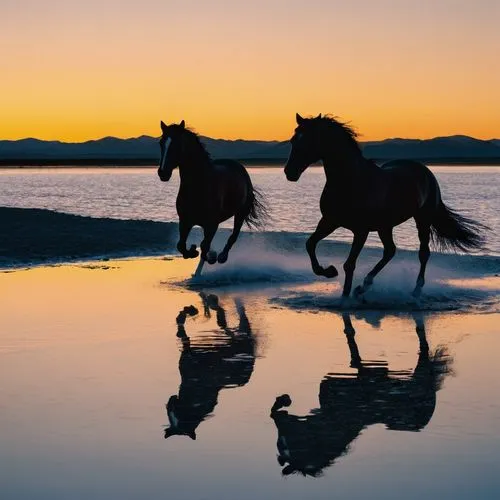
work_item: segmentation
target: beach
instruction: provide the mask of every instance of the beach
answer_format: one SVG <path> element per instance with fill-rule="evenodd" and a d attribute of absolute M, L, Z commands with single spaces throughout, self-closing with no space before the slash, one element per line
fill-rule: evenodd
<path fill-rule="evenodd" d="M 403 282 L 392 277 L 375 289 L 369 303 L 341 310 L 336 306 L 340 286 L 306 276 L 300 259 L 264 268 L 246 260 L 244 273 L 212 267 L 198 284 L 189 279 L 195 263 L 189 260 L 159 257 L 84 262 L 8 270 L 0 274 L 0 393 L 0 479 L 2 498 L 93 499 L 171 496 L 178 498 L 305 498 L 330 498 L 332 489 L 341 497 L 414 498 L 438 495 L 442 498 L 496 498 L 500 489 L 496 465 L 500 456 L 500 384 L 494 368 L 499 344 L 498 276 L 482 271 L 467 281 L 433 279 L 428 296 L 441 301 L 414 306 L 409 295 L 389 307 L 388 297 L 405 294 Z M 271 410 L 278 396 L 289 395 L 292 405 Z M 428 352 L 419 340 L 425 330 Z"/>

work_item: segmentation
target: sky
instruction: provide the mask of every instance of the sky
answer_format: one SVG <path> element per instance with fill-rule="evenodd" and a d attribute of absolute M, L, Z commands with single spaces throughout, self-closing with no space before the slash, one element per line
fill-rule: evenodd
<path fill-rule="evenodd" d="M 184 121 L 203 135 L 229 139 L 288 139 L 294 131 L 296 111 L 305 116 L 327 112 L 353 124 L 365 141 L 394 137 L 424 138 L 461 133 L 483 139 L 500 138 L 500 0 L 174 0 L 0 0 L 0 140 L 34 137 L 51 140 L 80 141 L 108 136 L 129 137 L 160 134 L 159 120 L 169 123 Z"/>

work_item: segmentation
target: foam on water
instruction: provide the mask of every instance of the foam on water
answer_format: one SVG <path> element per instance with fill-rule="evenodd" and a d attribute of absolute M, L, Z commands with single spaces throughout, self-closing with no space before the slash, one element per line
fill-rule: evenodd
<path fill-rule="evenodd" d="M 452 285 L 445 282 L 434 282 L 426 286 L 420 298 L 415 300 L 410 293 L 410 289 L 402 287 L 396 282 L 390 285 L 380 286 L 376 285 L 361 298 L 351 298 L 346 302 L 341 299 L 339 286 L 333 291 L 292 291 L 272 299 L 275 304 L 289 308 L 301 310 L 326 310 L 361 311 L 382 310 L 392 312 L 431 311 L 452 311 L 486 313 L 500 312 L 500 283 L 496 289 L 474 288 Z"/>
<path fill-rule="evenodd" d="M 193 288 L 206 287 L 221 287 L 233 285 L 238 286 L 244 286 L 250 284 L 268 285 L 290 283 L 307 283 L 313 281 L 315 277 L 310 270 L 308 261 L 304 256 L 294 253 L 283 253 L 275 249 L 267 248 L 263 240 L 253 239 L 251 243 L 233 250 L 227 263 L 223 265 L 217 264 L 213 265 L 205 264 L 201 276 L 188 278 L 180 283 Z"/>
<path fill-rule="evenodd" d="M 177 224 L 146 221 L 127 221 L 76 216 L 40 210 L 2 208 L 0 212 L 0 221 L 10 237 L 2 239 L 0 247 L 0 266 L 7 268 L 25 265 L 77 260 L 163 254 L 177 255 L 175 248 L 178 231 Z M 205 265 L 202 276 L 195 279 L 189 277 L 176 284 L 193 288 L 242 287 L 281 289 L 280 295 L 274 298 L 277 304 L 298 308 L 340 308 L 340 284 L 343 280 L 342 265 L 349 251 L 349 244 L 329 241 L 320 243 L 318 256 L 322 265 L 335 264 L 341 275 L 332 281 L 312 274 L 305 246 L 307 234 L 281 232 L 242 233 L 225 264 Z M 423 296 L 418 303 L 409 295 L 414 286 L 419 267 L 417 252 L 408 250 L 399 252 L 377 278 L 372 289 L 367 292 L 362 301 L 355 301 L 347 306 L 357 309 L 389 309 L 460 310 L 493 311 L 498 310 L 500 284 L 500 257 L 432 253 L 427 272 Z M 355 276 L 354 286 L 360 283 L 365 275 L 381 257 L 381 249 L 366 247 L 359 258 Z M 212 247 L 220 251 L 230 233 L 226 230 L 220 230 Z M 294 285 L 307 289 L 289 294 L 282 289 Z M 198 244 L 201 238 L 200 231 L 193 231 L 192 241 Z M 193 273 L 197 262 L 193 259 Z"/>
<path fill-rule="evenodd" d="M 347 303 L 341 299 L 341 287 L 344 277 L 339 259 L 347 250 L 344 245 L 329 245 L 333 255 L 330 259 L 339 268 L 340 276 L 332 280 L 316 276 L 312 273 L 307 255 L 299 248 L 294 251 L 283 252 L 278 248 L 272 248 L 269 241 L 254 238 L 233 252 L 227 264 L 210 266 L 206 264 L 201 277 L 189 278 L 175 284 L 191 288 L 243 288 L 254 287 L 273 289 L 271 300 L 277 305 L 289 308 L 314 310 L 327 309 L 337 310 L 442 311 L 500 312 L 500 259 L 439 254 L 429 265 L 426 275 L 426 284 L 418 301 L 411 294 L 414 287 L 419 266 L 417 252 L 406 252 L 389 264 L 377 277 L 372 287 L 359 299 L 350 299 Z M 360 283 L 381 253 L 370 249 L 364 259 L 360 258 L 354 281 L 354 286 Z M 323 255 L 322 260 L 328 261 Z"/>

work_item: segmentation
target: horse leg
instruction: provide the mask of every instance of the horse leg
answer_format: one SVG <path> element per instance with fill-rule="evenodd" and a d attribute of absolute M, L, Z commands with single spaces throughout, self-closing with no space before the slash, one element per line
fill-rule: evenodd
<path fill-rule="evenodd" d="M 387 264 L 394 256 L 396 252 L 396 247 L 393 240 L 392 228 L 385 229 L 378 232 L 380 238 L 383 244 L 384 249 L 382 258 L 367 275 L 364 280 L 362 285 L 355 288 L 354 295 L 358 296 L 366 292 L 372 284 L 375 277 Z"/>
<path fill-rule="evenodd" d="M 239 319 L 238 333 L 243 333 L 248 335 L 252 335 L 251 325 L 249 320 L 246 314 L 245 306 L 240 298 L 235 298 L 234 301 Z"/>
<path fill-rule="evenodd" d="M 203 294 L 202 298 L 203 298 L 205 304 L 209 311 L 212 310 L 216 312 L 216 316 L 217 324 L 222 330 L 228 333 L 228 327 L 227 322 L 226 313 L 223 307 L 219 304 L 219 300 L 217 295 L 213 294 L 208 294 L 210 295 Z"/>
<path fill-rule="evenodd" d="M 352 324 L 350 316 L 348 313 L 343 313 L 342 317 L 344 324 L 344 333 L 346 336 L 351 358 L 350 367 L 359 369 L 362 365 L 362 362 L 357 344 L 355 340 L 355 330 Z"/>
<path fill-rule="evenodd" d="M 421 353 L 428 353 L 429 347 L 426 337 L 425 325 L 423 316 L 421 312 L 413 312 L 413 318 L 415 322 L 416 327 L 416 331 L 419 341 L 419 348 Z"/>
<path fill-rule="evenodd" d="M 412 314 L 416 325 L 416 331 L 419 341 L 419 352 L 418 361 L 413 374 L 413 378 L 419 378 L 422 380 L 430 380 L 432 376 L 432 364 L 429 355 L 429 346 L 426 337 L 426 335 L 424 319 L 421 312 Z"/>
<path fill-rule="evenodd" d="M 425 283 L 425 272 L 427 263 L 430 256 L 429 242 L 430 238 L 430 223 L 419 220 L 416 219 L 417 226 L 420 243 L 419 253 L 420 269 L 415 288 L 412 294 L 415 298 L 419 298 L 423 287 Z"/>
<path fill-rule="evenodd" d="M 221 253 L 219 253 L 217 260 L 221 264 L 226 262 L 228 257 L 228 253 L 236 241 L 238 237 L 245 218 L 245 216 L 241 214 L 236 214 L 234 217 L 234 225 L 232 233 L 229 237 L 227 242 Z"/>
<path fill-rule="evenodd" d="M 347 299 L 351 292 L 353 276 L 356 265 L 357 259 L 366 241 L 368 235 L 368 231 L 364 231 L 360 232 L 355 232 L 354 235 L 353 241 L 349 255 L 343 266 L 345 273 L 345 278 L 342 296 L 343 299 Z"/>
<path fill-rule="evenodd" d="M 185 328 L 185 324 L 187 316 L 191 316 L 192 317 L 198 315 L 198 310 L 194 305 L 184 307 L 182 311 L 180 311 L 176 319 L 177 327 L 177 337 L 181 339 L 182 344 L 183 348 L 183 352 L 189 351 L 191 347 L 190 343 L 190 339 L 186 332 Z"/>
<path fill-rule="evenodd" d="M 286 407 L 290 406 L 292 402 L 290 397 L 288 394 L 284 394 L 278 397 L 277 397 L 271 409 L 271 417 L 273 417 L 278 411 L 284 407 Z"/>
<path fill-rule="evenodd" d="M 316 247 L 319 241 L 326 237 L 339 227 L 338 225 L 326 220 L 324 216 L 319 222 L 315 231 L 309 238 L 306 243 L 306 248 L 310 258 L 313 272 L 317 275 L 329 278 L 335 278 L 338 274 L 337 270 L 332 264 L 327 268 L 323 268 L 319 263 L 316 256 Z"/>
<path fill-rule="evenodd" d="M 197 267 L 193 275 L 191 275 L 195 278 L 200 276 L 203 268 L 204 266 L 205 260 L 200 257 Z"/>
<path fill-rule="evenodd" d="M 216 252 L 210 251 L 210 246 L 213 239 L 218 228 L 217 223 L 212 225 L 206 226 L 203 228 L 204 232 L 204 238 L 200 245 L 201 254 L 199 263 L 195 272 L 194 277 L 200 276 L 205 262 L 208 262 L 209 264 L 213 264 L 217 261 L 217 256 Z"/>
<path fill-rule="evenodd" d="M 194 305 L 184 307 L 182 310 L 181 310 L 176 318 L 176 323 L 178 327 L 178 332 L 176 336 L 181 337 L 186 335 L 184 326 L 187 318 L 187 316 L 194 316 L 198 314 L 198 310 Z"/>
<path fill-rule="evenodd" d="M 183 258 L 187 259 L 190 258 L 196 258 L 199 254 L 196 249 L 196 245 L 192 244 L 189 250 L 186 246 L 186 241 L 189 234 L 194 224 L 187 223 L 181 220 L 179 222 L 179 240 L 177 246 L 178 251 L 182 254 Z"/>

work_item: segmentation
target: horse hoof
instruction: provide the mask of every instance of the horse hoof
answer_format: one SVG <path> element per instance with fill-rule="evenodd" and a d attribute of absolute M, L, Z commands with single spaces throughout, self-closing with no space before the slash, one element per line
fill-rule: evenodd
<path fill-rule="evenodd" d="M 190 249 L 188 250 L 183 254 L 183 258 L 185 259 L 189 259 L 198 257 L 199 253 L 196 249 L 196 245 L 191 245 Z"/>
<path fill-rule="evenodd" d="M 358 286 L 354 289 L 353 293 L 353 296 L 356 298 L 360 298 L 366 291 L 364 287 L 362 286 Z"/>
<path fill-rule="evenodd" d="M 209 251 L 206 256 L 206 261 L 211 265 L 216 263 L 217 259 L 217 253 L 214 251 Z"/>
<path fill-rule="evenodd" d="M 198 310 L 195 306 L 191 305 L 189 306 L 184 307 L 183 312 L 190 316 L 194 316 L 198 314 L 199 311 Z"/>
<path fill-rule="evenodd" d="M 225 263 L 226 262 L 228 258 L 228 254 L 226 253 L 220 253 L 217 258 L 217 262 L 221 264 Z"/>
<path fill-rule="evenodd" d="M 329 266 L 329 267 L 323 270 L 323 276 L 327 278 L 335 278 L 337 275 L 338 277 L 338 272 L 336 268 L 332 265 Z"/>
<path fill-rule="evenodd" d="M 281 407 L 286 407 L 290 406 L 292 402 L 290 397 L 288 394 L 284 394 L 276 398 L 276 404 L 277 404 Z"/>

